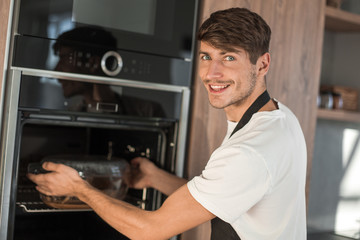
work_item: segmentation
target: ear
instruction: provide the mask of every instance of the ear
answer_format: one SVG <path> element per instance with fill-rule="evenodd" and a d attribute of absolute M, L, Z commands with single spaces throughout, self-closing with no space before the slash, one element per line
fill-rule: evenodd
<path fill-rule="evenodd" d="M 264 76 L 266 75 L 269 69 L 270 63 L 270 54 L 267 52 L 258 58 L 256 65 L 258 72 L 259 75 Z"/>

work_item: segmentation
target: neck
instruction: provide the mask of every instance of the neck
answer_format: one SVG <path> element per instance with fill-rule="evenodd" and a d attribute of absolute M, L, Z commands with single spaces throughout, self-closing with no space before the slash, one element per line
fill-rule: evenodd
<path fill-rule="evenodd" d="M 227 120 L 234 122 L 238 122 L 242 118 L 244 114 L 247 110 L 255 101 L 266 89 L 267 88 L 262 88 L 261 90 L 255 91 L 247 98 L 240 104 L 234 104 L 224 109 L 226 114 Z M 264 105 L 259 111 L 271 111 L 277 109 L 277 108 L 273 101 L 270 101 Z"/>

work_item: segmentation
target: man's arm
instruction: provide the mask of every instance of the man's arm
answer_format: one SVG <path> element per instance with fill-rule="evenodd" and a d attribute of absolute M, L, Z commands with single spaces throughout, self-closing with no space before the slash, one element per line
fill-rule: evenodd
<path fill-rule="evenodd" d="M 181 187 L 166 199 L 161 208 L 155 211 L 145 211 L 125 202 L 110 197 L 91 186 L 85 181 L 80 178 L 77 171 L 62 164 L 46 163 L 42 166 L 53 173 L 34 175 L 29 173 L 29 178 L 37 184 L 37 189 L 44 194 L 58 196 L 62 195 L 75 196 L 90 206 L 97 214 L 118 231 L 132 239 L 167 239 L 216 217 L 199 204 L 191 195 L 186 185 Z"/>

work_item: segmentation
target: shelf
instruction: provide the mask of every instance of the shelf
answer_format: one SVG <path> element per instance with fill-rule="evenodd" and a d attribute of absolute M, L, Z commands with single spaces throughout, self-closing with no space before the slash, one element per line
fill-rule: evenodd
<path fill-rule="evenodd" d="M 360 15 L 341 10 L 336 8 L 327 6 L 325 10 L 325 27 L 326 29 L 331 31 L 346 32 L 360 32 Z"/>
<path fill-rule="evenodd" d="M 318 118 L 324 119 L 341 121 L 352 122 L 360 123 L 360 112 L 356 112 L 341 110 L 334 110 L 318 109 L 317 114 Z"/>

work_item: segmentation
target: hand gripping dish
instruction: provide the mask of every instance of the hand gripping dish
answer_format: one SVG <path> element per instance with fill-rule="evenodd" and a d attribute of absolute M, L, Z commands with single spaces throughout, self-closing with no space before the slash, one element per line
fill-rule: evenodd
<path fill-rule="evenodd" d="M 109 161 L 105 156 L 89 155 L 58 155 L 54 156 L 47 156 L 39 163 L 31 163 L 28 167 L 28 172 L 37 174 L 38 173 L 47 173 L 41 166 L 43 162 L 49 162 L 60 163 L 76 169 L 81 177 L 93 186 L 110 196 L 119 199 L 123 199 L 126 195 L 128 187 L 127 182 L 130 172 L 130 168 L 128 163 L 126 160 L 119 158 L 113 158 Z M 90 207 L 81 201 L 77 197 L 67 196 L 48 196 L 40 193 L 40 197 L 44 203 L 53 208 L 68 209 L 86 209 Z"/>

